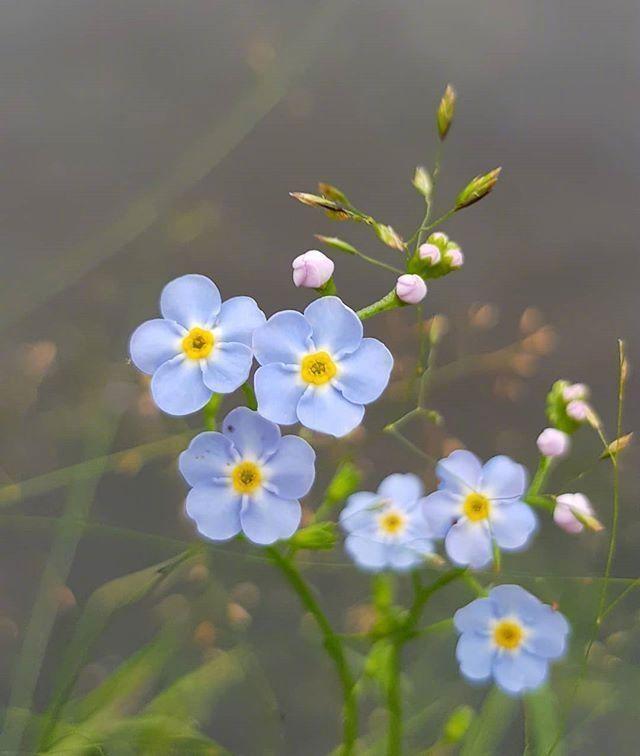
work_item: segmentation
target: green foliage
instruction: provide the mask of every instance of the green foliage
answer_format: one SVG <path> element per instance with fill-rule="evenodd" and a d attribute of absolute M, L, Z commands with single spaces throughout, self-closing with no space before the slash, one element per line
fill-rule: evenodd
<path fill-rule="evenodd" d="M 563 396 L 564 389 L 570 385 L 568 381 L 564 380 L 558 380 L 553 385 L 546 398 L 546 414 L 551 424 L 556 428 L 568 434 L 573 434 L 579 429 L 581 424 L 568 416 L 566 411 L 567 403 Z"/>
<path fill-rule="evenodd" d="M 289 540 L 288 542 L 291 547 L 298 550 L 328 550 L 333 548 L 337 541 L 337 528 L 335 523 L 331 522 L 318 522 L 310 525 L 297 531 Z"/>
<path fill-rule="evenodd" d="M 500 752 L 500 744 L 516 712 L 518 705 L 517 701 L 501 692 L 498 688 L 493 687 L 486 696 L 482 708 L 477 717 L 474 718 L 463 741 L 460 756 L 489 756 Z"/>
<path fill-rule="evenodd" d="M 452 744 L 460 742 L 466 734 L 475 716 L 475 711 L 470 706 L 462 705 L 455 709 L 445 723 L 442 738 L 444 742 Z"/>
<path fill-rule="evenodd" d="M 525 756 L 546 756 L 552 751 L 555 756 L 565 756 L 566 750 L 561 737 L 562 729 L 559 713 L 559 701 L 550 686 L 546 685 L 541 688 L 527 695 L 524 701 L 526 743 Z"/>

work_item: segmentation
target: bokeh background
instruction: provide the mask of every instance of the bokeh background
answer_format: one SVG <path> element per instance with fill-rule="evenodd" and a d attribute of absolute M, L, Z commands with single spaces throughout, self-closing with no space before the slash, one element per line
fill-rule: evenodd
<path fill-rule="evenodd" d="M 102 583 L 173 556 L 196 536 L 181 512 L 184 490 L 174 459 L 199 421 L 163 417 L 150 405 L 142 379 L 127 362 L 127 337 L 139 322 L 155 315 L 159 291 L 167 279 L 197 271 L 215 279 L 225 297 L 249 293 L 269 314 L 283 307 L 303 307 L 310 297 L 291 285 L 291 258 L 317 245 L 312 234 L 341 235 L 390 263 L 395 254 L 362 229 L 339 225 L 289 199 L 288 191 L 314 191 L 318 179 L 339 185 L 356 205 L 410 237 L 422 214 L 421 200 L 409 183 L 416 164 L 432 165 L 436 145 L 434 112 L 445 83 L 452 82 L 460 95 L 456 119 L 446 144 L 437 205 L 443 211 L 472 176 L 502 164 L 500 184 L 489 198 L 458 215 L 444 227 L 466 252 L 465 269 L 430 286 L 425 313 L 446 315 L 450 329 L 440 352 L 443 364 L 535 337 L 489 368 L 467 370 L 437 384 L 429 403 L 446 418 L 443 428 L 417 424 L 409 430 L 414 441 L 435 456 L 462 443 L 484 457 L 502 451 L 533 467 L 547 389 L 558 376 L 590 384 L 594 405 L 614 435 L 618 338 L 625 339 L 631 365 L 639 352 L 637 236 L 640 8 L 636 2 L 463 1 L 378 1 L 68 0 L 0 3 L 1 159 L 0 400 L 0 701 L 34 713 L 45 710 L 60 675 L 60 664 L 86 600 Z M 174 584 L 117 614 L 83 662 L 76 692 L 87 693 L 151 639 L 171 616 L 185 616 L 185 642 L 148 687 L 160 690 L 180 672 L 240 649 L 251 659 L 198 718 L 203 729 L 234 754 L 326 754 L 337 744 L 337 687 L 310 623 L 271 566 L 246 548 L 230 546 L 187 568 Z M 640 679 L 638 595 L 632 592 L 603 626 L 577 696 L 571 695 L 597 605 L 609 533 L 568 538 L 547 521 L 530 553 L 505 559 L 505 574 L 560 605 L 575 625 L 573 652 L 555 687 L 570 728 L 564 747 L 571 753 L 635 753 Z M 412 406 L 405 387 L 417 338 L 414 313 L 405 311 L 371 320 L 369 328 L 396 352 L 399 364 L 388 397 L 369 412 L 365 430 L 339 445 L 319 438 L 319 492 L 347 453 L 362 467 L 367 489 L 392 470 L 414 471 L 432 484 L 432 469 L 379 429 Z M 417 641 L 407 657 L 408 753 L 421 753 L 437 739 L 446 716 L 461 702 L 479 708 L 486 693 L 458 682 L 451 636 Z M 366 625 L 368 580 L 349 567 L 340 549 L 305 569 L 337 626 L 354 632 Z M 611 518 L 610 468 L 597 462 L 600 442 L 585 430 L 576 441 L 576 455 L 555 473 L 555 489 L 586 491 L 607 526 Z M 621 530 L 613 575 L 635 579 L 639 569 L 638 453 L 632 448 L 622 460 Z M 337 285 L 348 303 L 359 308 L 388 291 L 394 282 L 386 273 L 335 253 Z M 22 490 L 11 486 L 85 460 L 154 443 L 78 474 L 40 479 Z M 385 722 L 373 687 L 362 706 L 370 751 Z M 516 708 L 496 752 L 509 754 L 523 751 L 522 715 Z M 637 377 L 631 372 L 624 430 L 638 427 Z M 459 587 L 431 610 L 436 620 L 470 597 Z M 613 581 L 612 597 L 628 583 Z"/>

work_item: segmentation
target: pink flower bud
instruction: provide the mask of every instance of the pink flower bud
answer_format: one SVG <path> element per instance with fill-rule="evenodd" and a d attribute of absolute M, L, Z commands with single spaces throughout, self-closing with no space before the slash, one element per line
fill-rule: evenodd
<path fill-rule="evenodd" d="M 544 457 L 557 458 L 564 457 L 569 451 L 571 443 L 568 434 L 554 428 L 547 428 L 541 432 L 537 440 L 537 445 L 540 452 Z"/>
<path fill-rule="evenodd" d="M 588 418 L 589 410 L 587 403 L 581 400 L 574 400 L 569 402 L 566 408 L 567 415 L 572 419 L 578 422 L 583 422 Z"/>
<path fill-rule="evenodd" d="M 441 254 L 439 249 L 435 244 L 425 243 L 419 247 L 419 258 L 431 266 L 437 265 L 441 259 Z"/>
<path fill-rule="evenodd" d="M 565 401 L 568 402 L 575 400 L 587 399 L 589 396 L 589 389 L 584 383 L 575 383 L 564 388 L 562 394 Z"/>
<path fill-rule="evenodd" d="M 310 250 L 305 253 L 295 258 L 292 264 L 293 270 L 293 280 L 296 287 L 317 288 L 324 286 L 329 280 L 333 274 L 334 270 L 334 262 L 319 250 Z"/>
<path fill-rule="evenodd" d="M 579 493 L 572 494 L 563 494 L 557 497 L 553 516 L 556 524 L 568 533 L 575 534 L 581 532 L 584 527 L 583 523 L 575 516 L 575 513 L 589 518 L 593 517 L 593 509 L 587 497 Z"/>
<path fill-rule="evenodd" d="M 425 282 L 419 275 L 413 274 L 403 274 L 397 279 L 396 288 L 396 295 L 404 302 L 410 304 L 416 304 L 423 300 L 427 293 L 427 287 Z"/>
<path fill-rule="evenodd" d="M 449 237 L 445 233 L 441 232 L 436 232 L 431 234 L 428 240 L 429 242 L 445 244 L 449 241 Z"/>
<path fill-rule="evenodd" d="M 452 269 L 457 269 L 463 266 L 464 260 L 464 256 L 460 248 L 456 247 L 446 250 L 445 257 L 449 264 Z"/>

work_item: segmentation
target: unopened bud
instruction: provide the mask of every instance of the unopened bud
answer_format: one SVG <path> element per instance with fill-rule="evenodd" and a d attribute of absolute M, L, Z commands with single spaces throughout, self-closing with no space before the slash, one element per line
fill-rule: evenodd
<path fill-rule="evenodd" d="M 425 282 L 419 275 L 413 274 L 403 274 L 398 279 L 396 285 L 396 294 L 400 300 L 408 304 L 416 304 L 423 300 L 427 293 L 427 287 Z"/>
<path fill-rule="evenodd" d="M 418 166 L 415 171 L 414 177 L 412 182 L 414 186 L 426 200 L 430 199 L 433 187 L 433 183 L 430 174 L 424 167 Z"/>
<path fill-rule="evenodd" d="M 583 400 L 588 398 L 590 393 L 589 389 L 584 383 L 574 383 L 565 387 L 562 392 L 563 397 L 566 402 L 570 402 L 574 400 Z"/>
<path fill-rule="evenodd" d="M 457 269 L 461 267 L 464 263 L 464 256 L 460 248 L 456 246 L 446 249 L 445 255 L 445 259 L 448 263 L 451 269 Z"/>
<path fill-rule="evenodd" d="M 437 112 L 437 124 L 439 135 L 441 140 L 445 139 L 452 123 L 455 111 L 456 97 L 456 92 L 452 86 L 448 84 L 441 99 Z"/>
<path fill-rule="evenodd" d="M 583 422 L 587 420 L 590 414 L 590 410 L 589 406 L 586 402 L 577 399 L 569 402 L 566 408 L 567 416 L 577 422 Z"/>
<path fill-rule="evenodd" d="M 435 232 L 430 235 L 427 241 L 431 243 L 438 244 L 446 245 L 449 240 L 449 238 L 445 233 L 441 232 Z"/>
<path fill-rule="evenodd" d="M 333 261 L 320 251 L 316 250 L 310 250 L 305 253 L 295 258 L 292 264 L 293 270 L 293 280 L 296 287 L 314 288 L 315 289 L 322 287 L 327 283 L 333 274 L 335 268 Z"/>
<path fill-rule="evenodd" d="M 477 176 L 461 191 L 456 200 L 455 206 L 457 210 L 470 206 L 480 200 L 491 192 L 497 182 L 501 170 L 500 166 L 486 174 Z"/>
<path fill-rule="evenodd" d="M 585 525 L 591 529 L 597 531 L 602 530 L 602 524 L 595 518 L 593 508 L 587 497 L 579 493 L 568 494 L 557 496 L 553 517 L 556 524 L 568 533 L 575 534 L 583 530 Z"/>
<path fill-rule="evenodd" d="M 441 253 L 439 248 L 435 244 L 429 243 L 423 243 L 419 249 L 419 257 L 430 266 L 437 265 L 441 260 Z"/>
<path fill-rule="evenodd" d="M 546 457 L 553 458 L 560 458 L 566 456 L 570 449 L 571 442 L 569 435 L 555 428 L 545 428 L 537 438 L 537 446 L 541 454 Z"/>

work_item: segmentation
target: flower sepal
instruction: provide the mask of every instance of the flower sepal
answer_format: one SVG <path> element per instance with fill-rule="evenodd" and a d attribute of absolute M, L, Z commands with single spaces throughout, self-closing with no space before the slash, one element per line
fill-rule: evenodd
<path fill-rule="evenodd" d="M 296 550 L 329 550 L 333 548 L 337 541 L 337 527 L 334 522 L 326 521 L 324 522 L 314 523 L 297 531 L 288 541 L 289 546 Z"/>

